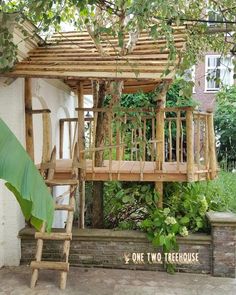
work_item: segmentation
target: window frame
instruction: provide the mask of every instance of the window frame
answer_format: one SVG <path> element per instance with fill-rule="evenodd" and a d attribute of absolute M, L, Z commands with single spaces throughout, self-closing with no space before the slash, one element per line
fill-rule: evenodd
<path fill-rule="evenodd" d="M 232 57 L 230 56 L 223 56 L 219 54 L 208 54 L 206 55 L 205 56 L 205 83 L 204 92 L 207 93 L 215 93 L 219 91 L 221 87 L 219 85 L 219 88 L 208 88 L 208 82 L 207 78 L 209 70 L 209 69 L 211 70 L 212 69 L 208 67 L 208 59 L 211 58 L 220 58 L 221 60 L 225 58 L 230 58 L 232 60 Z M 229 72 L 229 74 L 230 76 L 232 72 L 232 77 L 230 77 L 230 80 L 228 85 L 232 85 L 233 83 L 233 70 L 230 66 L 231 70 L 231 72 Z M 213 71 L 215 69 L 220 69 L 220 71 L 226 68 L 226 66 L 221 63 L 221 65 L 217 67 L 218 66 L 214 67 Z M 232 61 L 231 63 L 232 66 Z"/>

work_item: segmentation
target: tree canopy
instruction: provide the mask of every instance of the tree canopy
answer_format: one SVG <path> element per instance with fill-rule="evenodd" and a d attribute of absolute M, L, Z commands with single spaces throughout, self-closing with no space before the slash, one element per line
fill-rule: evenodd
<path fill-rule="evenodd" d="M 236 50 L 235 45 L 236 36 L 230 32 L 235 31 L 236 24 L 235 20 L 236 8 L 232 1 L 226 0 L 219 1 L 211 0 L 207 1 L 203 0 L 198 1 L 194 0 L 187 1 L 183 0 L 169 0 L 165 1 L 159 0 L 42 0 L 38 1 L 28 0 L 16 0 L 14 1 L 0 1 L 0 69 L 7 69 L 12 66 L 16 58 L 16 47 L 12 43 L 8 23 L 8 18 L 15 12 L 17 12 L 16 20 L 19 27 L 26 18 L 33 22 L 38 28 L 39 31 L 49 33 L 53 31 L 60 31 L 64 24 L 69 24 L 78 30 L 87 30 L 101 55 L 107 55 L 106 46 L 101 41 L 101 36 L 106 36 L 106 40 L 109 44 L 111 38 L 117 37 L 118 41 L 119 55 L 126 55 L 133 50 L 137 41 L 141 31 L 147 30 L 151 36 L 155 39 L 161 36 L 165 36 L 169 54 L 168 59 L 170 63 L 178 57 L 181 61 L 178 65 L 178 73 L 181 74 L 192 65 L 196 63 L 199 57 L 205 50 L 214 50 L 223 54 L 227 53 L 231 50 L 234 55 Z M 186 45 L 185 50 L 179 52 L 174 43 L 173 32 L 173 25 L 184 25 L 186 28 Z M 128 34 L 130 38 L 124 38 Z"/>
<path fill-rule="evenodd" d="M 224 168 L 230 169 L 235 167 L 236 157 L 236 86 L 231 86 L 233 87 L 223 88 L 217 95 L 217 106 L 215 115 L 215 119 L 216 133 L 218 141 L 218 145 L 217 149 L 218 155 L 218 160 L 225 166 Z"/>

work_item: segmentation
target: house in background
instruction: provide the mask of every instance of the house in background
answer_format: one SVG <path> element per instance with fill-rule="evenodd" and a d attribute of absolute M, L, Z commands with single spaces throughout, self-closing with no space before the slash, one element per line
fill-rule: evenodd
<path fill-rule="evenodd" d="M 215 106 L 215 101 L 216 93 L 224 86 L 232 86 L 235 82 L 233 77 L 234 75 L 233 55 L 230 53 L 226 56 L 224 56 L 220 53 L 209 51 L 204 54 L 202 59 L 193 67 L 192 72 L 192 77 L 194 81 L 195 85 L 193 92 L 193 98 L 200 103 L 199 108 L 205 111 L 210 111 L 214 110 Z M 204 18 L 208 17 L 209 23 L 207 23 L 209 28 L 215 28 L 218 24 L 214 22 L 220 22 L 224 21 L 222 14 L 220 14 L 212 9 L 208 9 L 207 14 Z M 232 33 L 225 33 L 228 40 L 230 40 Z"/>
<path fill-rule="evenodd" d="M 215 106 L 215 97 L 217 92 L 224 86 L 229 86 L 234 84 L 233 73 L 234 75 L 233 62 L 232 63 L 233 57 L 229 55 L 230 56 L 223 57 L 219 54 L 214 52 L 207 52 L 204 56 L 203 60 L 199 60 L 199 62 L 193 69 L 193 78 L 195 85 L 193 92 L 193 98 L 200 103 L 199 107 L 201 110 L 208 111 L 214 110 Z"/>

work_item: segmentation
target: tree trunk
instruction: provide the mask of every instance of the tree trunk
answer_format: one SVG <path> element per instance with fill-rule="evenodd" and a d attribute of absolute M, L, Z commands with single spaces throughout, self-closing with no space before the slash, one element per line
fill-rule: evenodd
<path fill-rule="evenodd" d="M 95 181 L 97 182 L 93 182 L 93 192 L 92 217 L 92 224 L 93 228 L 103 228 L 103 182 L 101 181 Z M 104 135 L 105 137 L 104 130 L 105 130 L 104 125 L 104 113 L 100 112 L 98 112 L 97 117 L 96 123 L 95 121 L 96 130 L 95 143 L 95 147 L 99 147 L 103 145 L 104 141 Z M 105 96 L 105 83 L 100 83 L 99 86 L 98 95 L 95 94 L 94 97 L 98 96 L 97 97 L 97 102 L 95 99 L 94 102 L 94 107 L 100 108 L 103 107 Z M 95 166 L 99 167 L 102 166 L 103 162 L 103 152 L 99 152 L 101 151 L 95 153 Z M 95 90 L 98 87 L 94 87 Z"/>
<path fill-rule="evenodd" d="M 93 188 L 92 223 L 93 228 L 103 228 L 103 185 L 104 183 L 100 181 L 95 181 L 97 182 L 93 182 Z M 107 125 L 107 117 L 105 113 L 99 112 L 97 114 L 95 125 L 95 147 L 99 147 L 104 145 L 104 142 L 107 128 L 111 127 Z M 93 90 L 94 88 L 94 107 L 99 108 L 103 108 L 106 91 L 106 87 L 105 82 L 99 83 L 99 87 L 98 91 L 94 81 Z M 110 104 L 111 108 L 119 103 L 122 92 L 123 86 L 123 81 L 119 81 L 117 82 L 112 82 L 110 85 L 110 93 L 112 97 Z M 95 153 L 95 166 L 101 167 L 103 163 L 103 151 L 99 151 Z"/>

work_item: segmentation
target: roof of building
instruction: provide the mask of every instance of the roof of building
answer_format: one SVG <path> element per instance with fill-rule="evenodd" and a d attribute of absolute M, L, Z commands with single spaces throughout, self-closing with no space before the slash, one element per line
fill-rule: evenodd
<path fill-rule="evenodd" d="M 124 79 L 124 93 L 140 91 L 147 92 L 153 90 L 160 81 L 167 80 L 172 80 L 175 73 L 174 68 L 178 60 L 170 65 L 168 59 L 169 50 L 167 48 L 167 41 L 165 35 L 155 40 L 146 32 L 140 34 L 136 45 L 132 53 L 123 57 L 119 55 L 118 39 L 112 38 L 108 41 L 104 38 L 102 45 L 106 55 L 101 56 L 94 44 L 94 42 L 87 32 L 74 32 L 55 33 L 46 43 L 30 51 L 25 59 L 16 64 L 12 71 L 0 75 L 15 77 L 29 77 L 56 78 L 61 79 L 75 91 L 77 87 L 78 81 L 84 80 L 85 94 L 91 93 L 91 80 L 97 79 L 108 80 Z M 185 42 L 185 27 L 174 27 L 174 36 L 175 46 L 178 52 L 182 52 Z M 164 75 L 164 74 L 168 66 L 170 70 L 170 74 Z"/>

